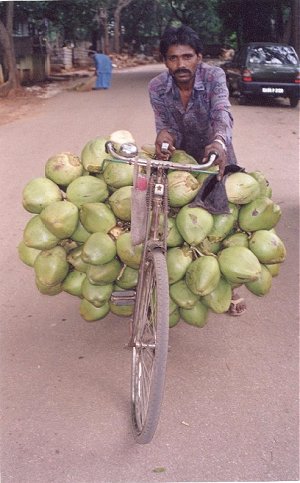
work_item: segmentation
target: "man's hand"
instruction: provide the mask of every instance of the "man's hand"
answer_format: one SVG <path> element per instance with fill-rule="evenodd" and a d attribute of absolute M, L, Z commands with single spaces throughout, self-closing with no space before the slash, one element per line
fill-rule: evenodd
<path fill-rule="evenodd" d="M 217 158 L 213 164 L 219 166 L 219 175 L 218 173 L 217 178 L 219 181 L 223 178 L 225 166 L 227 165 L 227 155 L 226 150 L 224 150 L 221 144 L 217 141 L 213 141 L 213 142 L 205 147 L 204 156 L 203 160 L 201 161 L 204 163 L 208 161 L 209 152 L 210 154 L 212 151 L 218 154 Z"/>
<path fill-rule="evenodd" d="M 157 158 L 163 160 L 169 160 L 170 156 L 171 156 L 175 149 L 174 144 L 174 139 L 172 135 L 166 130 L 168 129 L 162 129 L 158 134 L 156 138 L 155 145 L 156 153 L 155 153 Z M 169 145 L 168 149 L 167 150 L 163 149 L 162 151 L 162 144 L 164 143 L 168 143 Z"/>

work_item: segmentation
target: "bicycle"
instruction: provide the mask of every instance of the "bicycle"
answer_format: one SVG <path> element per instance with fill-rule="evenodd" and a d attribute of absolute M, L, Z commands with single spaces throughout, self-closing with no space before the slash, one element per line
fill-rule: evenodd
<path fill-rule="evenodd" d="M 136 442 L 143 444 L 148 443 L 152 440 L 158 424 L 163 397 L 168 349 L 169 327 L 169 289 L 166 259 L 167 245 L 168 189 L 167 170 L 178 170 L 192 172 L 203 172 L 213 164 L 217 156 L 214 152 L 210 153 L 207 163 L 200 165 L 180 164 L 154 159 L 149 160 L 138 157 L 137 147 L 132 143 L 122 144 L 118 153 L 112 142 L 108 141 L 106 145 L 106 151 L 114 157 L 111 161 L 132 164 L 139 167 L 145 167 L 149 170 L 147 182 L 142 187 L 146 193 L 146 212 L 145 235 L 136 291 L 112 292 L 111 300 L 116 304 L 123 305 L 135 304 L 131 326 L 131 334 L 128 346 L 132 348 L 131 405 L 131 410 L 133 431 Z"/>

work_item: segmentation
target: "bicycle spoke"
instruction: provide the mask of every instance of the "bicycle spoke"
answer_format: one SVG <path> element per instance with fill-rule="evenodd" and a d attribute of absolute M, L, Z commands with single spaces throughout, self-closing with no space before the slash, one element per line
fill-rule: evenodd
<path fill-rule="evenodd" d="M 142 282 L 140 289 L 137 310 L 134 315 L 135 335 L 134 341 L 132 386 L 132 415 L 137 441 L 144 444 L 151 440 L 158 422 L 159 412 L 162 399 L 168 347 L 168 280 L 164 254 L 158 251 L 149 253 L 149 257 L 146 261 Z"/>

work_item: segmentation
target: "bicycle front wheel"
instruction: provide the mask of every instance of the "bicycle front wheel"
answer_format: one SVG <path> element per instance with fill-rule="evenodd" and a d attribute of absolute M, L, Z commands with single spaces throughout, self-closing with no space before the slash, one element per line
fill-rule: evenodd
<path fill-rule="evenodd" d="M 159 248 L 149 252 L 146 257 L 143 269 L 142 286 L 139 287 L 133 324 L 134 336 L 132 363 L 132 418 L 134 434 L 136 441 L 142 444 L 149 443 L 152 439 L 158 423 L 163 396 L 168 348 L 169 324 L 169 294 L 167 266 L 165 256 Z"/>

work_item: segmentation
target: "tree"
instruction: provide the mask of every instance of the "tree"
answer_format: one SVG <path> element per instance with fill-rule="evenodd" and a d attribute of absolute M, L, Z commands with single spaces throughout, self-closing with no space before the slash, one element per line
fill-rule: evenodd
<path fill-rule="evenodd" d="M 0 19 L 0 44 L 2 45 L 4 58 L 4 63 L 8 73 L 8 79 L 0 88 L 0 96 L 5 96 L 12 91 L 16 91 L 20 89 L 20 82 L 17 67 L 12 32 L 13 34 L 13 22 L 14 2 L 9 0 L 6 5 L 6 20 L 5 25 Z"/>
<path fill-rule="evenodd" d="M 280 42 L 284 41 L 294 46 L 299 54 L 299 27 L 300 21 L 299 4 L 299 0 L 219 0 L 218 5 L 218 12 L 223 23 L 223 27 L 225 34 L 228 38 L 235 36 L 238 44 L 233 46 L 240 48 L 242 44 L 252 41 L 269 41 Z"/>
<path fill-rule="evenodd" d="M 117 5 L 114 11 L 114 51 L 117 53 L 121 52 L 120 51 L 120 22 L 122 10 L 130 4 L 133 0 L 118 0 Z"/>
<path fill-rule="evenodd" d="M 291 10 L 290 14 L 292 21 L 292 29 L 291 42 L 300 57 L 300 5 L 299 0 L 292 0 Z"/>

